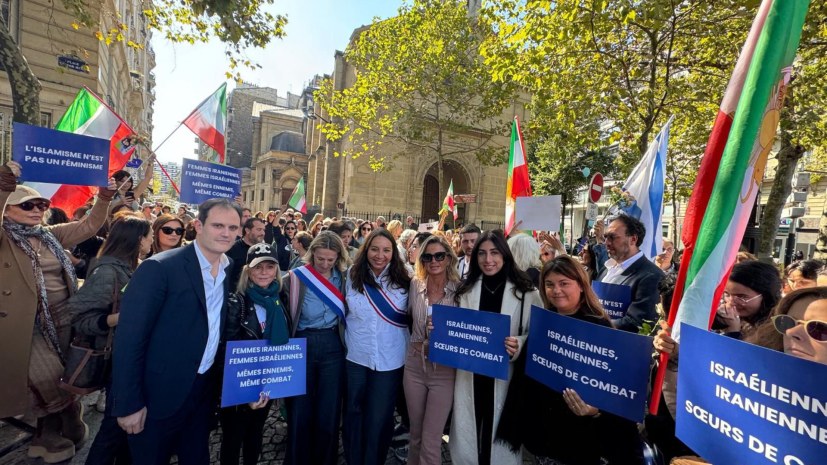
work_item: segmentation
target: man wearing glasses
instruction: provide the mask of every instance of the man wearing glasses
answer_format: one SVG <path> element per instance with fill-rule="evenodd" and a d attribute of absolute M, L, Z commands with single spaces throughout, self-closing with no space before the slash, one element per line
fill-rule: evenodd
<path fill-rule="evenodd" d="M 606 263 L 606 267 L 597 278 L 601 282 L 629 286 L 631 290 L 631 302 L 624 317 L 613 320 L 615 327 L 624 331 L 639 332 L 645 322 L 652 326 L 656 324 L 658 317 L 656 310 L 660 297 L 658 286 L 664 275 L 663 271 L 656 265 L 647 259 L 639 248 L 646 234 L 644 225 L 638 220 L 624 213 L 612 218 L 603 237 L 610 258 Z"/>

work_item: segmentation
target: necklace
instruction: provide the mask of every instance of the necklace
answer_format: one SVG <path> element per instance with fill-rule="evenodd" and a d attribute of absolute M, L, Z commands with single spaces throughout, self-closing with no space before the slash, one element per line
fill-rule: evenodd
<path fill-rule="evenodd" d="M 484 282 L 482 283 L 484 288 L 490 293 L 493 294 L 495 294 L 499 288 L 501 286 L 504 284 L 504 280 L 503 282 L 499 283 L 493 290 L 488 287 Z"/>

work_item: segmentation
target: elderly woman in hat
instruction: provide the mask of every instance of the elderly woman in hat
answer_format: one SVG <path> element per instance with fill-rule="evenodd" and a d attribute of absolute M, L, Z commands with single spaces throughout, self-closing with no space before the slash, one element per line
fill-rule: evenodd
<path fill-rule="evenodd" d="M 109 205 L 116 191 L 114 179 L 109 179 L 109 187 L 100 189 L 95 204 L 83 220 L 45 227 L 44 214 L 50 207 L 50 200 L 30 187 L 16 184 L 21 174 L 21 165 L 12 161 L 0 168 L 0 198 L 2 226 L 0 233 L 0 351 L 2 355 L 3 381 L 0 390 L 0 418 L 22 414 L 29 408 L 37 418 L 37 429 L 29 447 L 29 457 L 42 457 L 46 463 L 53 463 L 74 457 L 76 445 L 88 436 L 88 426 L 82 422 L 82 407 L 73 395 L 58 386 L 64 371 L 64 357 L 69 348 L 71 333 L 71 315 L 65 306 L 77 288 L 77 279 L 72 265 L 64 251 L 93 236 L 105 223 Z"/>
<path fill-rule="evenodd" d="M 230 341 L 267 339 L 271 345 L 284 345 L 290 340 L 290 319 L 279 298 L 280 284 L 280 277 L 277 251 L 271 244 L 261 243 L 249 247 L 246 258 L 246 263 L 241 272 L 236 292 L 228 297 L 228 319 L 225 327 L 226 339 Z M 263 430 L 270 408 L 270 399 L 262 395 L 259 401 L 221 409 L 219 415 L 223 431 L 220 461 L 222 465 L 239 464 L 240 451 L 244 464 L 257 464 L 262 450 Z"/>

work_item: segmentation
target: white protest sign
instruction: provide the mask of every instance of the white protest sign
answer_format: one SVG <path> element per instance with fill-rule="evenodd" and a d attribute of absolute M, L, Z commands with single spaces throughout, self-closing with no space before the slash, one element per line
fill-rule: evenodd
<path fill-rule="evenodd" d="M 425 223 L 419 224 L 418 228 L 418 232 L 432 232 L 436 230 L 438 230 L 439 224 L 439 222 L 434 222 L 430 223 Z"/>
<path fill-rule="evenodd" d="M 559 231 L 561 212 L 561 195 L 553 195 L 551 196 L 529 197 L 517 197 L 516 202 L 516 211 L 515 224 L 521 221 L 520 230 Z"/>

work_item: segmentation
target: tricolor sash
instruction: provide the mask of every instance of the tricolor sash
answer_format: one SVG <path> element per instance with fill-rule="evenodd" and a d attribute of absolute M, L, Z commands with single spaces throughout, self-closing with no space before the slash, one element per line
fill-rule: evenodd
<path fill-rule="evenodd" d="M 408 320 L 406 311 L 399 310 L 381 288 L 368 285 L 364 286 L 366 298 L 373 308 L 381 318 L 391 325 L 402 328 L 407 328 Z"/>
<path fill-rule="evenodd" d="M 309 264 L 304 266 L 293 269 L 291 273 L 302 281 L 306 286 L 310 290 L 328 306 L 332 308 L 342 323 L 346 325 L 345 312 L 345 298 L 340 291 Z M 294 291 L 294 295 L 298 295 L 298 291 Z M 301 309 L 297 309 L 297 314 L 300 310 Z"/>

